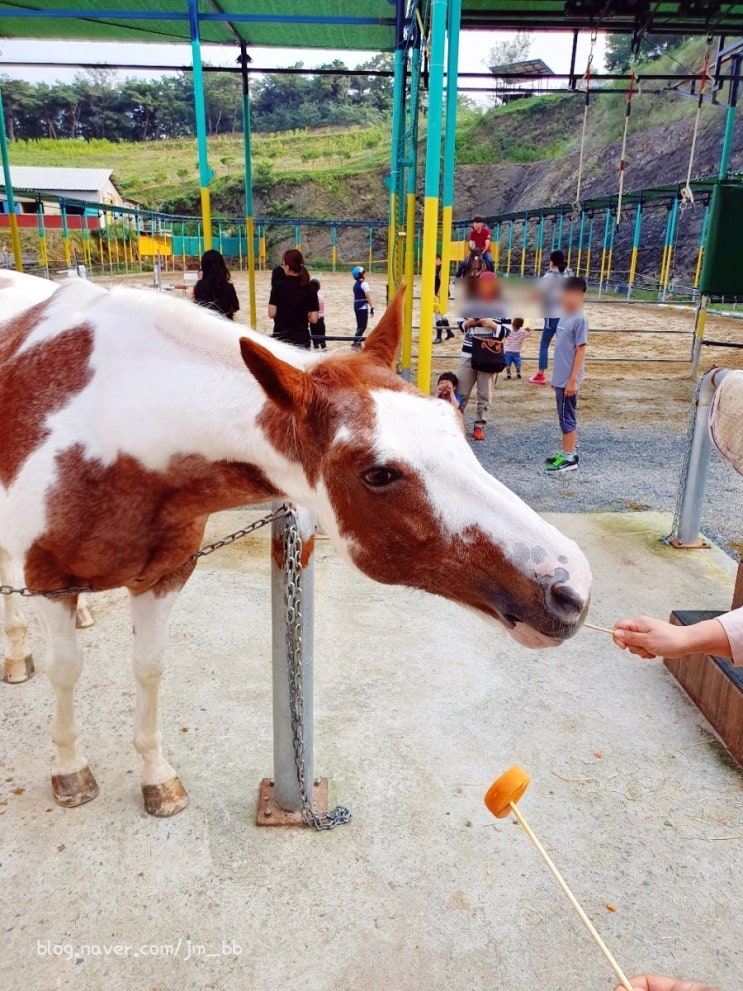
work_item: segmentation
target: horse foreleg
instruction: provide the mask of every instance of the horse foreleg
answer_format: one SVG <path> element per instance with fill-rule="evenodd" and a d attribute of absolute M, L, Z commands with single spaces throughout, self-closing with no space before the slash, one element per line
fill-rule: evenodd
<path fill-rule="evenodd" d="M 47 637 L 50 658 L 47 673 L 56 695 L 55 711 L 51 726 L 51 734 L 57 753 L 51 781 L 55 802 L 66 807 L 78 806 L 95 798 L 98 793 L 98 786 L 78 743 L 79 732 L 74 713 L 74 690 L 83 666 L 83 658 L 77 641 L 75 629 L 75 609 L 69 604 L 41 598 L 36 600 L 36 607 Z"/>
<path fill-rule="evenodd" d="M 21 683 L 29 679 L 34 673 L 33 657 L 26 649 L 27 624 L 21 608 L 20 599 L 18 595 L 8 595 L 4 597 L 4 630 L 6 637 L 6 649 L 4 661 L 3 680 L 8 683 Z M 15 572 L 12 558 L 9 553 L 0 547 L 0 584 L 14 586 Z"/>
<path fill-rule="evenodd" d="M 174 815 L 188 806 L 188 796 L 171 765 L 163 758 L 157 712 L 159 687 L 162 674 L 168 618 L 178 592 L 173 591 L 160 595 L 151 591 L 130 597 L 134 632 L 133 670 L 137 683 L 134 731 L 134 746 L 143 759 L 141 784 L 146 812 L 161 818 Z"/>

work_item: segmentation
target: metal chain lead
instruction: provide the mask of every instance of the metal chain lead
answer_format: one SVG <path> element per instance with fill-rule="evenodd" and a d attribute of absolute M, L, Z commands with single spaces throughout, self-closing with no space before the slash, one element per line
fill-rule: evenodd
<path fill-rule="evenodd" d="M 187 558 L 181 567 L 185 566 L 213 553 L 223 547 L 231 544 L 287 515 L 291 512 L 288 506 L 284 505 L 267 516 L 223 538 L 205 546 Z M 52 598 L 96 592 L 91 585 L 65 587 L 49 590 L 37 590 L 26 587 L 18 588 L 7 585 L 0 585 L 0 595 L 6 595 L 17 594 L 23 597 L 32 597 L 36 596 Z"/>
<path fill-rule="evenodd" d="M 303 647 L 302 634 L 302 541 L 296 512 L 290 507 L 287 511 L 289 518 L 284 531 L 285 607 L 286 637 L 289 685 L 290 718 L 295 762 L 303 819 L 320 832 L 351 821 L 351 812 L 340 805 L 331 811 L 322 812 L 314 810 L 305 782 L 306 769 L 304 751 Z"/>

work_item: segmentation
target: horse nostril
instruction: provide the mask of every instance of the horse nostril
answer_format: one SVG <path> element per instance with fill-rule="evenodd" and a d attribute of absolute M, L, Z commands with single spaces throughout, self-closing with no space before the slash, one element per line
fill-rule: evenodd
<path fill-rule="evenodd" d="M 577 592 L 568 585 L 556 581 L 547 590 L 545 598 L 547 606 L 554 615 L 562 620 L 574 620 L 579 617 L 585 608 L 586 602 Z"/>

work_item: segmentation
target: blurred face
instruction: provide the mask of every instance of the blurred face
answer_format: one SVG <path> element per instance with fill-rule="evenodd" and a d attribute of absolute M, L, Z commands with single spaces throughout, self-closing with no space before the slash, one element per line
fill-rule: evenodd
<path fill-rule="evenodd" d="M 498 298 L 499 291 L 497 279 L 484 279 L 481 277 L 478 281 L 477 290 L 477 294 L 480 299 L 492 301 Z"/>
<path fill-rule="evenodd" d="M 446 397 L 452 394 L 454 390 L 453 384 L 450 380 L 446 379 L 441 379 L 438 383 L 438 391 L 439 395 Z"/>
<path fill-rule="evenodd" d="M 475 231 L 477 231 L 481 230 L 483 226 L 483 222 L 481 221 L 473 221 L 473 227 Z"/>
<path fill-rule="evenodd" d="M 578 290 L 565 290 L 562 297 L 563 307 L 566 313 L 570 314 L 575 313 L 582 308 L 584 301 L 584 295 L 582 291 Z"/>

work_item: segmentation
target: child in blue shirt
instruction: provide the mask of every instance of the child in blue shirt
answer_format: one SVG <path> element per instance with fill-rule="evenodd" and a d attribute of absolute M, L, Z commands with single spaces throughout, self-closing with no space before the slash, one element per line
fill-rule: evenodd
<path fill-rule="evenodd" d="M 557 326 L 553 358 L 552 385 L 555 392 L 559 423 L 562 434 L 562 451 L 547 459 L 547 472 L 564 472 L 577 470 L 579 459 L 576 449 L 577 443 L 577 415 L 578 393 L 584 372 L 585 354 L 588 336 L 588 322 L 583 311 L 586 282 L 580 276 L 565 279 L 562 296 L 562 315 Z"/>

